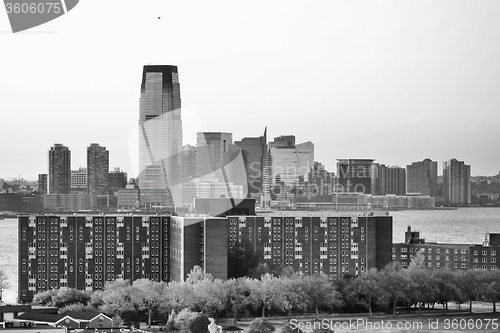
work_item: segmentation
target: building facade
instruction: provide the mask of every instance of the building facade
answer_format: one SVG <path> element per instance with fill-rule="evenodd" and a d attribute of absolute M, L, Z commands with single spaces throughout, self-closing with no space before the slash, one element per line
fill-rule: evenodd
<path fill-rule="evenodd" d="M 307 182 L 309 177 L 309 173 L 314 166 L 314 144 L 310 141 L 298 144 L 295 143 L 295 135 L 275 137 L 273 142 L 269 142 L 271 169 L 271 199 L 281 199 L 293 193 L 295 189 L 299 188 Z"/>
<path fill-rule="evenodd" d="M 218 132 L 198 132 L 197 135 L 196 158 L 196 178 L 206 178 L 217 179 L 220 181 L 224 181 L 224 177 L 221 172 L 221 169 L 224 165 L 224 155 L 230 152 L 230 147 L 233 143 L 232 137 L 232 133 Z"/>
<path fill-rule="evenodd" d="M 249 197 L 256 199 L 260 206 L 265 207 L 269 205 L 270 179 L 270 154 L 267 142 L 267 127 L 261 137 L 246 137 L 239 141 L 235 141 L 235 145 L 239 147 L 244 154 L 245 166 L 247 172 L 248 190 Z"/>
<path fill-rule="evenodd" d="M 471 174 L 470 165 L 466 165 L 463 161 L 459 161 L 456 159 L 452 159 L 444 162 L 443 175 L 445 201 L 450 204 L 457 205 L 469 205 L 471 201 Z"/>
<path fill-rule="evenodd" d="M 377 194 L 372 192 L 372 187 L 375 193 L 376 179 L 377 173 L 373 165 L 374 159 L 337 159 L 337 182 L 335 187 L 335 191 L 341 193 L 352 193 Z"/>
<path fill-rule="evenodd" d="M 405 243 L 394 243 L 392 250 L 392 260 L 395 262 L 400 262 L 403 267 L 407 267 L 412 261 L 415 256 L 421 255 L 423 267 L 430 268 L 442 268 L 447 267 L 452 270 L 466 270 L 471 269 L 476 270 L 493 271 L 499 269 L 500 251 L 500 234 L 486 234 L 485 241 L 481 244 L 461 244 L 431 243 L 425 242 L 425 239 L 420 238 L 419 232 L 412 231 L 410 225 L 405 233 Z"/>
<path fill-rule="evenodd" d="M 150 65 L 143 68 L 141 88 L 139 124 L 139 188 L 147 190 L 157 190 L 158 196 L 151 196 L 154 203 L 161 202 L 163 206 L 169 206 L 173 207 L 181 202 L 182 139 L 181 103 L 178 70 L 176 66 L 162 65 Z M 163 195 L 162 191 L 167 191 L 167 196 Z"/>
<path fill-rule="evenodd" d="M 185 145 L 187 146 L 183 146 L 182 157 L 182 182 L 190 181 L 196 178 L 196 147 L 189 145 Z"/>
<path fill-rule="evenodd" d="M 91 195 L 109 195 L 109 151 L 104 147 L 96 143 L 92 143 L 87 149 L 87 193 Z"/>
<path fill-rule="evenodd" d="M 46 194 L 47 192 L 47 174 L 39 174 L 38 177 L 38 191 L 40 195 Z"/>
<path fill-rule="evenodd" d="M 47 175 L 48 189 L 48 194 L 70 194 L 71 176 L 71 153 L 68 147 L 61 144 L 55 144 L 50 149 L 48 153 L 48 168 L 49 170 Z"/>
<path fill-rule="evenodd" d="M 389 194 L 396 195 L 406 195 L 406 169 L 396 166 L 387 167 L 383 164 L 378 166 L 378 175 L 377 179 L 378 183 L 378 195 L 385 195 Z"/>
<path fill-rule="evenodd" d="M 70 190 L 71 194 L 87 194 L 87 186 L 88 184 L 87 179 L 88 177 L 87 172 L 87 168 L 83 167 L 81 167 L 77 170 L 71 170 L 71 188 Z"/>
<path fill-rule="evenodd" d="M 406 165 L 407 181 L 407 193 L 417 193 L 421 195 L 426 196 L 437 197 L 437 162 L 433 161 L 430 159 L 425 159 L 422 161 L 414 162 L 410 165 Z"/>
<path fill-rule="evenodd" d="M 392 216 L 367 216 L 362 214 L 319 216 L 294 214 L 284 215 L 211 217 L 201 215 L 189 217 L 150 215 L 23 215 L 19 216 L 19 261 L 18 292 L 20 304 L 31 301 L 34 294 L 54 288 L 69 287 L 84 290 L 101 290 L 105 283 L 120 278 L 134 280 L 143 278 L 161 281 L 183 281 L 196 264 L 217 278 L 226 279 L 231 276 L 231 268 L 236 265 L 231 254 L 237 251 L 248 251 L 260 261 L 272 265 L 285 265 L 307 274 L 322 272 L 334 279 L 346 273 L 357 275 L 372 267 L 381 268 L 391 262 L 392 232 Z"/>

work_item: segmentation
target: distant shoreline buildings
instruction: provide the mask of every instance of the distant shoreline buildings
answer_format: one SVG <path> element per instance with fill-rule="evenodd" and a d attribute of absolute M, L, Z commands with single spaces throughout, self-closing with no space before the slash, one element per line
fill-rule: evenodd
<path fill-rule="evenodd" d="M 467 206 L 471 204 L 471 187 L 470 166 L 455 159 L 444 162 L 442 182 L 438 182 L 437 162 L 427 159 L 403 167 L 387 166 L 372 159 L 339 159 L 335 172 L 328 171 L 315 158 L 315 145 L 310 140 L 297 145 L 294 135 L 281 135 L 268 142 L 266 126 L 263 135 L 233 140 L 232 132 L 198 132 L 196 146 L 183 146 L 180 85 L 177 65 L 148 65 L 143 67 L 140 89 L 138 130 L 139 156 L 139 173 L 128 179 L 121 179 L 110 186 L 111 178 L 118 175 L 109 168 L 109 150 L 97 143 L 91 143 L 87 149 L 87 166 L 71 171 L 71 150 L 59 142 L 50 148 L 48 155 L 48 170 L 46 174 L 39 174 L 38 189 L 40 197 L 31 199 L 26 211 L 72 211 L 96 209 L 104 211 L 131 210 L 187 213 L 193 210 L 195 198 L 226 198 L 233 201 L 252 197 L 261 209 L 343 209 L 347 208 L 390 209 L 430 209 L 437 205 Z"/>

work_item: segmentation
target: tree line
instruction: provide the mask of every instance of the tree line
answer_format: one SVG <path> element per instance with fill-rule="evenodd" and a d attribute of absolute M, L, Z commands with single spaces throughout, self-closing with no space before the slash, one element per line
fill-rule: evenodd
<path fill-rule="evenodd" d="M 59 307 L 61 313 L 68 311 L 96 311 L 124 319 L 142 314 L 146 316 L 149 327 L 154 318 L 171 320 L 169 327 L 183 327 L 199 313 L 216 318 L 222 315 L 232 315 L 234 325 L 239 314 L 246 313 L 258 317 L 265 317 L 269 312 L 286 314 L 290 320 L 294 313 L 314 312 L 318 319 L 319 311 L 359 312 L 368 310 L 371 317 L 374 309 L 381 310 L 390 310 L 395 315 L 398 307 L 416 308 L 419 315 L 425 305 L 434 307 L 434 304 L 441 304 L 446 312 L 449 302 L 460 304 L 468 302 L 472 312 L 472 301 L 477 300 L 491 302 L 496 313 L 495 303 L 500 299 L 500 271 L 479 271 L 475 270 L 453 271 L 446 267 L 437 269 L 425 268 L 417 256 L 408 268 L 404 268 L 398 263 L 392 263 L 380 270 L 373 268 L 357 277 L 345 275 L 343 278 L 331 281 L 326 274 L 318 274 L 311 276 L 294 272 L 290 267 L 286 267 L 278 274 L 265 273 L 260 278 L 242 277 L 225 280 L 215 279 L 209 274 L 205 274 L 200 267 L 194 267 L 185 282 L 160 282 L 142 279 L 131 282 L 121 279 L 107 282 L 102 290 L 87 292 L 66 288 L 38 293 L 33 300 L 33 304 Z"/>

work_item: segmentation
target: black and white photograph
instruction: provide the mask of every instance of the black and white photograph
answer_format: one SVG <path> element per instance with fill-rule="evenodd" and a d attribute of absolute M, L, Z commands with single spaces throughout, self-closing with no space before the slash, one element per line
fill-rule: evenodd
<path fill-rule="evenodd" d="M 99 1 L 93 0 L 3 0 L 0 19 L 0 331 L 44 333 L 191 333 L 498 332 L 500 328 L 500 181 L 500 1 L 319 0 L 214 1 L 190 0 Z"/>

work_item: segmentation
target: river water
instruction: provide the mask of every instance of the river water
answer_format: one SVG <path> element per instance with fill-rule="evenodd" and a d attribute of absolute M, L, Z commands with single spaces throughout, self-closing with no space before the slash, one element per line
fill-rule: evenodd
<path fill-rule="evenodd" d="M 406 229 L 410 225 L 414 231 L 420 231 L 421 238 L 425 238 L 427 242 L 482 244 L 486 233 L 500 233 L 500 208 L 460 208 L 456 210 L 414 210 L 389 212 L 393 217 L 393 242 L 403 242 Z M 17 239 L 18 239 L 17 219 L 0 220 L 1 231 L 0 244 L 0 268 L 7 274 L 10 287 L 3 292 L 3 301 L 7 303 L 14 303 L 17 297 L 18 249 Z"/>

